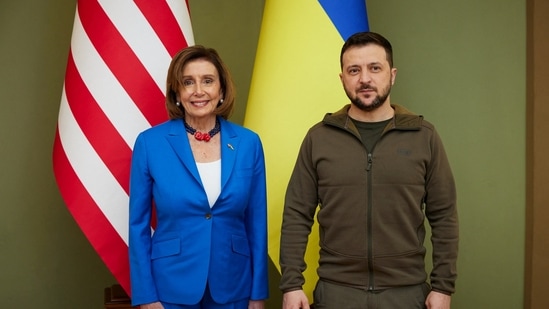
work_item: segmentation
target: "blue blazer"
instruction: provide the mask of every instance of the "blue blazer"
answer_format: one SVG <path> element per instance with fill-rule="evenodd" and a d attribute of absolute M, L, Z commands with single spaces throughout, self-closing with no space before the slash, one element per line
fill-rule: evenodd
<path fill-rule="evenodd" d="M 221 130 L 221 193 L 214 205 L 210 208 L 190 146 L 182 120 L 171 120 L 142 132 L 137 138 L 133 151 L 130 181 L 129 246 L 132 303 L 136 305 L 160 301 L 178 304 L 195 304 L 200 301 L 208 283 L 213 298 L 218 304 L 244 299 L 259 300 L 268 298 L 266 181 L 263 149 L 258 135 L 247 129 L 220 118 Z M 152 237 L 150 227 L 152 201 L 156 209 L 157 225 Z"/>

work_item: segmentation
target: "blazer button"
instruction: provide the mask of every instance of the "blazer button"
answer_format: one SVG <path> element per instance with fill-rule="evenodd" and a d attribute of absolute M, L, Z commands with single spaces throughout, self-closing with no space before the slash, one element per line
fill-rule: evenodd
<path fill-rule="evenodd" d="M 206 220 L 207 219 L 211 219 L 212 216 L 211 213 L 209 213 L 205 215 Z"/>

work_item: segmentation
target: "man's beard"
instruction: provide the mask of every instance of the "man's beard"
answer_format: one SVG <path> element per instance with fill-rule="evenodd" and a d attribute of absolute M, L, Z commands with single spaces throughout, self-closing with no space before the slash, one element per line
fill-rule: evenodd
<path fill-rule="evenodd" d="M 372 102 L 368 105 L 361 101 L 361 99 L 357 96 L 353 98 L 349 93 L 350 92 L 347 92 L 347 96 L 348 96 L 352 104 L 362 110 L 368 112 L 372 111 L 378 108 L 383 105 L 386 101 L 390 93 L 391 89 L 391 85 L 388 86 L 388 87 L 384 89 L 383 93 L 380 95 L 376 95 L 376 96 Z M 365 89 L 373 89 L 373 88 L 365 86 L 360 89 L 360 90 Z"/>

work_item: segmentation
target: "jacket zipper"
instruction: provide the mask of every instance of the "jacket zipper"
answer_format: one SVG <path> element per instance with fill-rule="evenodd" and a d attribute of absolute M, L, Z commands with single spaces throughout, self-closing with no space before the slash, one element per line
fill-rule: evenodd
<path fill-rule="evenodd" d="M 373 232 L 372 221 L 372 192 L 372 174 L 371 172 L 373 161 L 371 152 L 368 152 L 367 157 L 367 182 L 368 180 L 367 193 L 368 198 L 367 207 L 367 231 L 368 251 L 367 255 L 368 261 L 368 271 L 369 281 L 368 290 L 373 292 L 374 288 L 373 260 L 372 245 Z"/>

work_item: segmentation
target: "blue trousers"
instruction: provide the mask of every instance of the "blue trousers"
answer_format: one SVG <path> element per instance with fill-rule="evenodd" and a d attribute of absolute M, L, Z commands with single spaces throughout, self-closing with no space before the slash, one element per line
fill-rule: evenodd
<path fill-rule="evenodd" d="M 216 303 L 212 298 L 210 293 L 209 286 L 207 286 L 204 295 L 202 299 L 198 304 L 192 305 L 187 305 L 173 304 L 161 302 L 165 309 L 247 309 L 249 301 L 248 299 L 241 300 L 234 302 L 223 304 Z"/>

